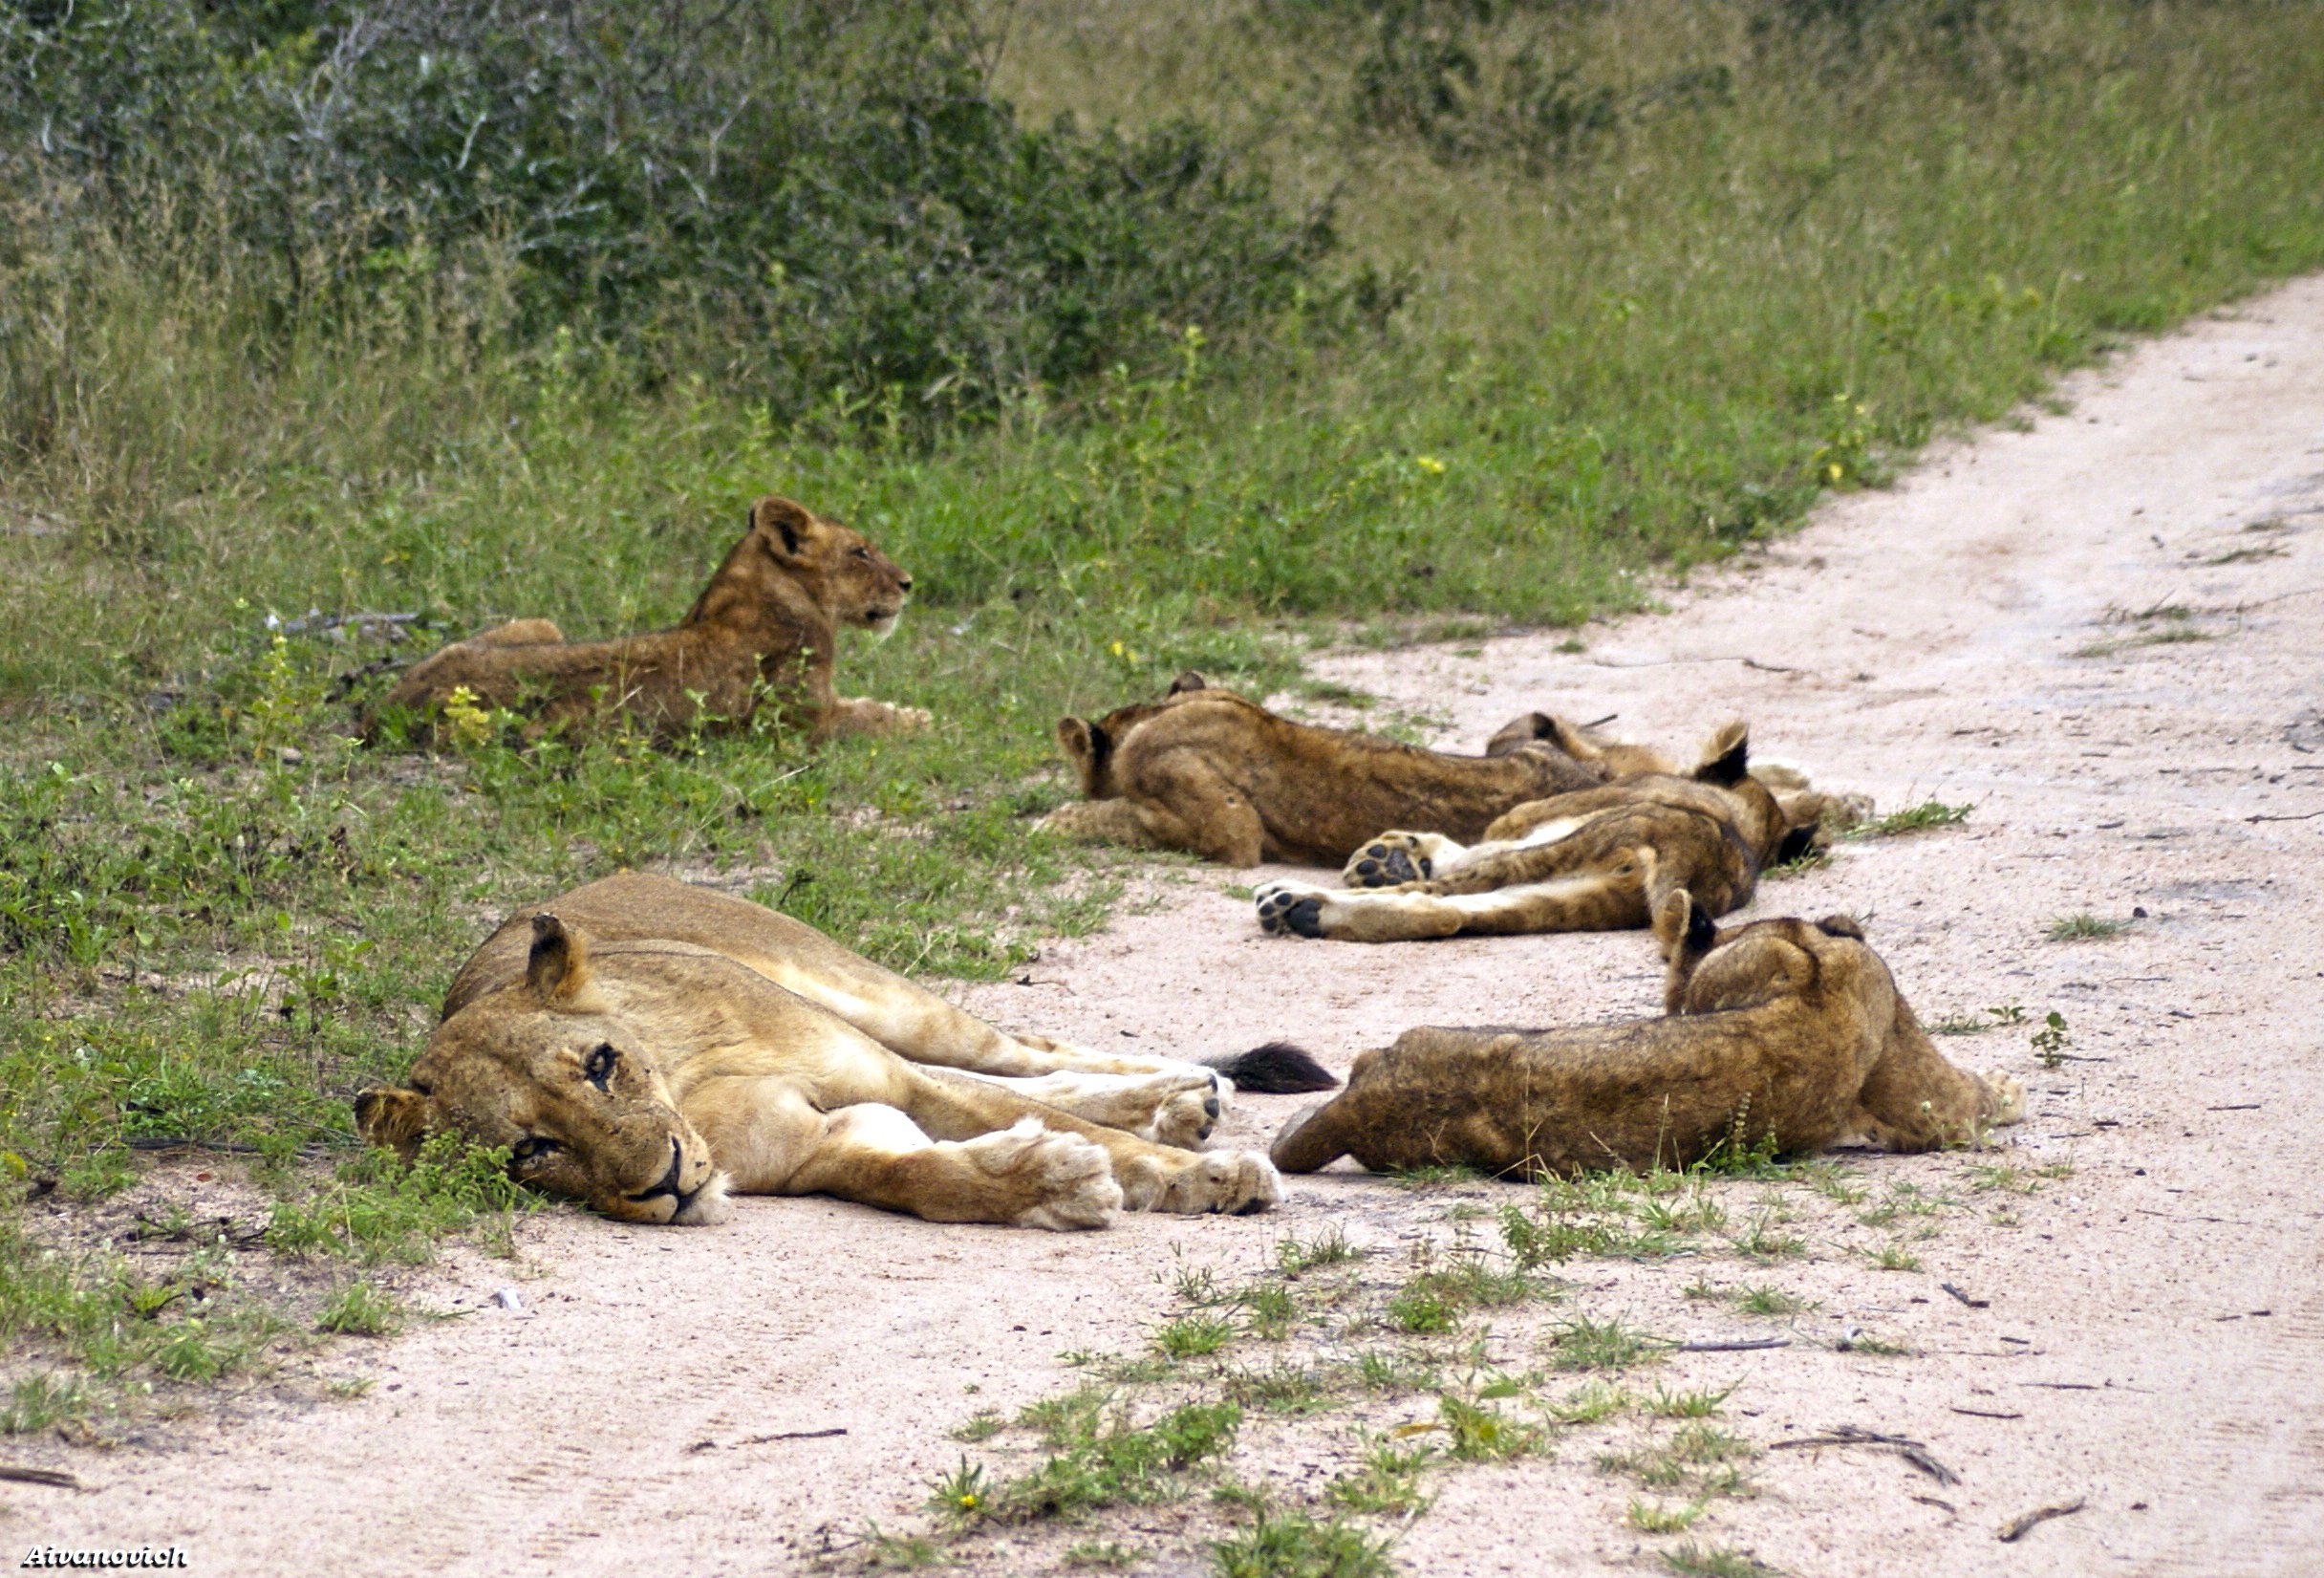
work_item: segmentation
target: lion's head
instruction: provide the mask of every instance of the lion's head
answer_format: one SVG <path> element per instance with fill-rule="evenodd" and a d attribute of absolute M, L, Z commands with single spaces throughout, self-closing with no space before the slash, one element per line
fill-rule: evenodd
<path fill-rule="evenodd" d="M 745 600 L 755 607 L 772 602 L 773 582 L 792 582 L 835 624 L 867 629 L 883 638 L 892 631 L 909 595 L 913 578 L 858 531 L 781 496 L 767 495 L 750 507 L 748 530 L 714 575 L 687 618 L 689 623 L 714 621 L 730 599 Z"/>
<path fill-rule="evenodd" d="M 1671 955 L 1666 984 L 1666 1012 L 1674 1016 L 1711 1014 L 1751 1008 L 1784 998 L 1799 999 L 1819 1013 L 1861 1015 L 1863 1083 L 1859 1094 L 1870 1139 L 1885 1148 L 1908 1151 L 1976 1142 L 1990 1127 L 2019 1122 L 2025 1112 L 2023 1086 L 2005 1074 L 1972 1075 L 1954 1067 L 1938 1051 L 1855 918 L 1836 914 L 1815 922 L 1797 919 L 1766 919 L 1722 928 L 1682 888 L 1667 896 L 1654 916 L 1654 932 Z"/>
<path fill-rule="evenodd" d="M 607 1216 L 639 1222 L 707 1222 L 722 1218 L 725 1185 L 705 1140 L 680 1113 L 635 1030 L 611 1012 L 592 988 L 586 938 L 543 913 L 532 920 L 533 939 L 524 978 L 467 1002 L 438 1027 L 403 1087 L 366 1089 L 354 1102 L 357 1128 L 364 1139 L 410 1156 L 430 1135 L 453 1130 L 485 1145 L 510 1147 L 512 1176 L 549 1192 L 582 1200 Z"/>

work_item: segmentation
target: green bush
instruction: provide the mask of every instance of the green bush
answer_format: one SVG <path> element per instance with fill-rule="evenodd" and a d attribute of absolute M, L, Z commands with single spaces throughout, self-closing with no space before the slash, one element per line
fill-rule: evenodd
<path fill-rule="evenodd" d="M 906 417 L 940 417 L 1100 370 L 1192 322 L 1217 334 L 1290 306 L 1333 241 L 1325 210 L 1291 214 L 1205 130 L 1189 120 L 1086 137 L 1068 119 L 1028 129 L 984 85 L 983 40 L 954 5 L 587 0 L 539 12 L 492 0 L 294 0 L 224 9 L 189 0 L 83 0 L 0 11 L 0 187 L 27 212 L 66 227 L 99 217 L 192 227 L 262 259 L 280 311 L 336 296 L 471 292 L 487 320 L 502 290 L 527 334 L 575 323 L 619 339 L 663 372 L 714 370 L 788 415 L 827 402 L 888 400 Z"/>

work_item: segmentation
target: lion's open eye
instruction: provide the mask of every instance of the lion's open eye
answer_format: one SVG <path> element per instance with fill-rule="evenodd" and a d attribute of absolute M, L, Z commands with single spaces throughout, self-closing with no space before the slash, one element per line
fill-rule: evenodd
<path fill-rule="evenodd" d="M 528 1166 L 540 1161 L 560 1148 L 555 1140 L 536 1135 L 527 1135 L 512 1147 L 511 1155 L 513 1162 L 520 1166 Z"/>
<path fill-rule="evenodd" d="M 615 1048 L 610 1044 L 601 1044 L 589 1053 L 583 1065 L 583 1070 L 587 1078 L 601 1092 L 606 1092 L 618 1055 Z"/>

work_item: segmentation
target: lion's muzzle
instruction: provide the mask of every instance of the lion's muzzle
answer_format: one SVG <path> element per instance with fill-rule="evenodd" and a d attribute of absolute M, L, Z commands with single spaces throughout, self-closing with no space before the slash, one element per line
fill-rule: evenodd
<path fill-rule="evenodd" d="M 683 1186 L 687 1168 L 682 1144 L 678 1138 L 672 1137 L 670 1165 L 658 1182 L 646 1190 L 626 1194 L 621 1198 L 630 1204 L 649 1208 L 661 1200 L 668 1199 L 672 1203 L 668 1216 L 656 1220 L 677 1221 L 684 1216 L 715 1176 L 707 1167 L 700 1169 L 701 1178 L 691 1190 Z"/>

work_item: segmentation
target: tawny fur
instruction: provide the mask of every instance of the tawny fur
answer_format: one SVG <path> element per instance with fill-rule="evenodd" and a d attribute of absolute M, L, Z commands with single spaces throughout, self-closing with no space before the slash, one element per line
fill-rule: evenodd
<path fill-rule="evenodd" d="M 1262 928 L 1271 933 L 1363 941 L 1405 940 L 1465 934 L 1511 934 L 1646 927 L 1665 896 L 1683 887 L 1714 917 L 1749 903 L 1764 866 L 1818 848 L 1826 797 L 1803 791 L 1780 797 L 1748 770 L 1747 730 L 1738 723 L 1716 733 L 1690 775 L 1650 772 L 1515 807 L 1487 827 L 1483 842 L 1464 848 L 1456 840 L 1413 829 L 1384 832 L 1359 849 L 1344 870 L 1346 894 L 1285 880 L 1265 885 L 1255 897 Z"/>
<path fill-rule="evenodd" d="M 410 1154 L 430 1135 L 450 1130 L 513 1151 L 516 1177 L 626 1221 L 717 1221 L 725 1193 L 829 1194 L 934 1219 L 1067 1228 L 1104 1225 L 1118 1208 L 1193 1212 L 1261 1210 L 1280 1198 L 1273 1168 L 1256 1153 L 1194 1151 L 1232 1088 L 1201 1065 L 1083 1052 L 1044 1039 L 1009 1037 L 786 916 L 708 890 L 644 874 L 605 878 L 511 917 L 458 972 L 437 1028 L 403 1087 L 366 1090 L 355 1105 L 364 1138 Z"/>
<path fill-rule="evenodd" d="M 1977 1076 L 1950 1065 L 1929 1042 L 1883 963 L 1850 919 L 1765 920 L 1722 933 L 1683 890 L 1668 897 L 1656 921 L 1671 949 L 1664 1018 L 1542 1031 L 1420 1027 L 1357 1058 L 1344 1092 L 1288 1124 L 1271 1153 L 1284 1172 L 1314 1172 L 1345 1154 L 1375 1171 L 1456 1163 L 1513 1176 L 1572 1175 L 1590 1168 L 1688 1167 L 1727 1145 L 1805 1154 L 1859 1133 L 1892 1151 L 1977 1142 L 1989 1128 L 2023 1117 L 2023 1087 L 2005 1075 Z"/>
<path fill-rule="evenodd" d="M 763 704 L 779 708 L 785 723 L 818 740 L 839 732 L 891 732 L 925 726 L 930 716 L 921 709 L 838 696 L 834 686 L 835 648 L 843 626 L 886 632 L 899 615 L 911 588 L 911 577 L 859 533 L 771 494 L 753 505 L 744 535 L 723 560 L 685 617 L 671 629 L 615 639 L 571 642 L 547 619 L 521 619 L 447 646 L 413 666 L 382 701 L 379 708 L 432 713 L 462 689 L 476 704 L 528 714 L 527 736 L 588 729 L 616 717 L 659 739 L 698 726 L 721 731 L 745 726 Z M 377 715 L 365 726 L 377 734 Z"/>
<path fill-rule="evenodd" d="M 1384 826 L 1399 826 L 1474 839 L 1498 815 L 1523 801 L 1603 783 L 1610 769 L 1600 761 L 1582 762 L 1536 730 L 1532 714 L 1496 735 L 1496 753 L 1474 757 L 1436 752 L 1366 734 L 1295 723 L 1191 674 L 1180 678 L 1166 700 L 1120 708 L 1094 723 L 1068 716 L 1058 724 L 1059 742 L 1076 767 L 1087 799 L 1059 809 L 1042 825 L 1054 832 L 1137 847 L 1179 849 L 1229 866 L 1249 867 L 1264 859 L 1335 865 Z"/>

